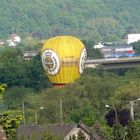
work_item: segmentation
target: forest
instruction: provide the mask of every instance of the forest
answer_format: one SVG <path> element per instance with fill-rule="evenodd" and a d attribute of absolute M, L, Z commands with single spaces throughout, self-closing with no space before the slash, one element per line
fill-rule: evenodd
<path fill-rule="evenodd" d="M 123 38 L 129 33 L 136 33 L 140 32 L 140 21 L 139 14 L 140 16 L 139 4 L 140 4 L 139 0 L 118 0 L 114 1 L 110 0 L 67 0 L 63 1 L 63 0 L 21 0 L 1 0 L 0 17 L 0 38 L 5 39 L 9 34 L 14 33 L 18 34 L 22 37 L 29 36 L 36 37 L 42 39 L 47 38 L 58 35 L 73 35 L 78 37 L 84 40 L 91 40 L 96 43 L 100 41 L 115 41 Z"/>

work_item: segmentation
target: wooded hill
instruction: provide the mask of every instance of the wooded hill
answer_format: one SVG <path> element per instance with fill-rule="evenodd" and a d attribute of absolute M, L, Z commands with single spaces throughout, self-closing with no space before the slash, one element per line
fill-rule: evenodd
<path fill-rule="evenodd" d="M 43 38 L 50 37 L 56 35 L 62 35 L 66 34 L 75 35 L 83 39 L 93 40 L 97 42 L 102 39 L 107 40 L 116 40 L 123 37 L 128 33 L 139 32 L 140 30 L 140 8 L 139 10 L 140 1 L 138 0 L 107 0 L 48 0 L 5 0 L 1 0 L 0 17 L 0 38 L 4 38 L 8 36 L 8 34 L 12 33 L 16 33 L 22 36 L 25 35 L 31 35 L 35 37 Z"/>

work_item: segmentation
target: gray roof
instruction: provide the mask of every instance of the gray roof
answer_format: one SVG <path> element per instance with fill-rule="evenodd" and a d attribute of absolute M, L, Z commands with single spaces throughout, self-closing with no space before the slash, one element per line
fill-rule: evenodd
<path fill-rule="evenodd" d="M 49 128 L 51 132 L 57 135 L 62 136 L 66 136 L 71 130 L 77 126 L 76 124 L 52 124 L 48 126 L 48 130 Z"/>
<path fill-rule="evenodd" d="M 34 131 L 38 137 L 39 135 L 42 131 L 45 131 L 53 134 L 57 136 L 64 137 L 69 133 L 70 133 L 71 130 L 77 127 L 80 128 L 91 137 L 91 140 L 100 140 L 100 136 L 93 130 L 92 130 L 81 122 L 80 123 L 74 124 L 51 124 L 46 127 L 36 126 L 31 125 L 21 126 L 18 128 L 18 132 L 17 134 L 18 140 L 20 140 L 20 139 L 22 135 L 26 136 L 30 136 Z"/>
<path fill-rule="evenodd" d="M 132 45 L 124 44 L 104 44 L 105 48 L 104 46 L 103 49 L 106 48 L 114 49 L 117 48 L 123 48 L 134 47 Z M 102 49 L 102 48 L 101 47 L 101 49 Z"/>

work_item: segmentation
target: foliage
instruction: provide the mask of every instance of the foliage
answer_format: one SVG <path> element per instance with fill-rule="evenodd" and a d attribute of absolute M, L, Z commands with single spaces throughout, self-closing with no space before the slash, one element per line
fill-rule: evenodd
<path fill-rule="evenodd" d="M 97 114 L 92 111 L 93 110 L 92 106 L 88 105 L 89 106 L 83 106 L 81 110 L 81 107 L 80 109 L 76 109 L 71 112 L 70 115 L 71 120 L 78 123 L 80 120 L 82 121 L 89 126 L 92 126 L 96 120 L 97 119 L 95 119 Z"/>
<path fill-rule="evenodd" d="M 140 41 L 136 42 L 130 44 L 133 45 L 133 48 L 136 52 L 137 53 L 139 54 L 140 52 Z"/>
<path fill-rule="evenodd" d="M 133 132 L 134 129 L 139 131 L 139 120 L 140 114 L 139 103 L 135 104 L 134 108 L 135 112 L 135 116 L 136 122 L 128 124 L 129 118 L 129 102 L 137 99 L 140 95 L 140 69 L 139 67 L 132 69 L 126 70 L 122 72 L 117 71 L 110 70 L 112 71 L 103 70 L 101 66 L 96 69 L 86 69 L 81 78 L 73 83 L 69 84 L 64 87 L 60 88 L 52 87 L 47 78 L 43 70 L 42 65 L 40 59 L 40 54 L 28 61 L 23 59 L 22 54 L 20 49 L 9 48 L 1 49 L 0 56 L 0 79 L 1 83 L 6 83 L 0 85 L 0 91 L 1 101 L 3 105 L 6 105 L 8 110 L 15 116 L 21 113 L 21 103 L 24 99 L 25 107 L 26 124 L 34 124 L 35 120 L 35 111 L 43 106 L 45 109 L 38 111 L 38 123 L 41 124 L 59 123 L 63 121 L 65 123 L 76 123 L 82 120 L 85 124 L 92 127 L 95 123 L 99 123 L 101 127 L 101 131 L 103 136 L 106 140 L 110 135 L 110 140 L 117 140 L 119 136 L 121 140 L 127 131 L 126 140 L 130 138 L 134 137 L 134 140 L 138 138 L 140 132 Z M 119 119 L 123 116 L 121 120 L 124 127 L 120 125 L 116 125 L 111 128 L 107 126 L 105 118 L 105 113 L 110 111 L 105 108 L 105 104 L 108 104 L 120 110 L 118 113 Z M 10 128 L 8 126 L 8 133 L 13 134 L 15 130 L 9 130 Z M 14 117 L 6 116 L 0 119 L 9 119 Z M 60 101 L 62 101 L 62 117 L 60 116 L 61 112 Z M 93 42 L 85 42 L 92 47 Z M 8 86 L 5 92 L 5 84 Z M 49 137 L 50 140 L 54 138 Z M 12 123 L 10 121 L 6 123 Z M 19 124 L 15 124 L 16 127 Z"/>
<path fill-rule="evenodd" d="M 113 133 L 113 129 L 111 127 L 104 125 L 103 124 L 100 128 L 100 134 L 104 140 L 114 140 L 115 135 L 114 137 Z"/>
<path fill-rule="evenodd" d="M 4 129 L 9 140 L 15 139 L 16 137 L 16 130 L 18 127 L 20 123 L 20 122 L 22 119 L 21 115 L 19 115 L 15 117 L 11 117 L 9 112 L 4 112 L 6 113 L 0 114 L 0 124 L 3 128 Z"/>
<path fill-rule="evenodd" d="M 29 37 L 25 37 L 27 38 L 22 38 L 22 39 L 21 43 L 17 46 L 21 51 L 39 51 L 41 49 L 42 45 L 37 38 Z"/>
<path fill-rule="evenodd" d="M 5 48 L 0 54 L 0 80 L 2 83 L 6 83 L 8 87 L 10 87 L 14 85 L 19 86 L 19 85 L 23 85 L 23 82 L 25 70 L 24 64 L 25 62 L 22 57 L 21 53 L 17 50 L 8 48 Z"/>
<path fill-rule="evenodd" d="M 113 130 L 114 140 L 123 140 L 124 139 L 124 135 L 126 131 L 126 128 L 119 124 L 117 124 L 113 126 Z"/>
<path fill-rule="evenodd" d="M 94 42 L 92 41 L 85 41 L 84 39 L 83 43 L 84 43 L 87 50 L 87 53 L 88 57 L 97 58 L 95 59 L 103 58 L 103 54 L 101 53 L 99 49 L 95 49 L 93 48 Z"/>
<path fill-rule="evenodd" d="M 78 1 L 80 0 L 71 1 L 67 0 L 63 1 L 56 1 L 58 0 L 50 1 L 52 0 L 46 1 L 36 0 L 32 1 L 26 0 L 22 1 L 18 0 L 10 1 L 12 0 L 6 0 L 1 2 L 0 19 L 0 31 L 1 33 L 0 38 L 4 38 L 8 36 L 9 33 L 16 33 L 22 35 L 29 35 L 35 37 L 42 38 L 46 38 L 57 35 L 63 35 L 65 34 L 78 36 L 87 39 L 100 40 L 97 38 L 104 38 L 104 36 L 113 36 L 115 35 L 120 38 L 125 34 L 132 32 L 139 32 L 140 28 L 139 23 L 140 23 L 139 16 L 139 0 L 135 0 L 132 2 L 131 0 L 125 1 L 117 0 L 119 1 L 103 0 L 96 0 Z"/>
<path fill-rule="evenodd" d="M 16 109 L 20 107 L 21 107 L 21 105 L 22 101 L 26 99 L 27 95 L 31 93 L 33 91 L 28 88 L 22 87 L 10 87 L 12 88 L 8 88 L 5 93 L 4 96 L 4 101 L 7 105 L 9 110 L 10 109 Z"/>
<path fill-rule="evenodd" d="M 101 133 L 103 138 L 106 140 L 125 140 L 123 139 L 128 140 L 138 140 L 140 135 L 140 127 L 139 122 L 140 124 L 139 120 L 131 122 L 126 126 L 124 128 L 122 125 L 118 124 L 114 125 L 113 128 L 111 128 L 107 126 L 101 126 L 100 131 L 103 133 Z"/>
<path fill-rule="evenodd" d="M 24 59 L 20 50 L 18 49 L 10 48 L 6 48 L 1 52 L 0 53 L 0 80 L 2 83 L 6 83 L 8 87 L 17 86 L 21 87 L 20 86 L 28 88 L 32 88 L 35 90 L 40 90 L 42 89 L 50 86 L 50 84 L 47 79 L 46 75 L 44 73 L 40 59 L 40 55 L 38 55 L 29 61 Z M 45 79 L 45 83 L 44 81 Z"/>
<path fill-rule="evenodd" d="M 126 140 L 138 140 L 140 136 L 140 121 L 138 120 L 133 122 L 132 122 L 128 125 L 127 132 L 125 138 L 126 136 Z"/>
<path fill-rule="evenodd" d="M 6 84 L 0 84 L 0 102 L 4 101 L 3 100 L 3 94 L 5 90 L 6 86 Z"/>

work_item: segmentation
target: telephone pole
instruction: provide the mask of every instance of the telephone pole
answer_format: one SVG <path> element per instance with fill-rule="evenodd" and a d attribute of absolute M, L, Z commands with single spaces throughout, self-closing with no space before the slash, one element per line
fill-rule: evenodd
<path fill-rule="evenodd" d="M 135 118 L 134 115 L 134 107 L 139 100 L 140 102 L 140 98 L 137 99 L 133 101 L 130 101 L 130 115 L 133 122 Z"/>
<path fill-rule="evenodd" d="M 23 119 L 23 124 L 25 127 L 25 110 L 24 101 L 22 99 L 22 107 Z"/>
<path fill-rule="evenodd" d="M 63 125 L 63 110 L 62 99 L 60 99 L 60 116 L 61 122 Z"/>

